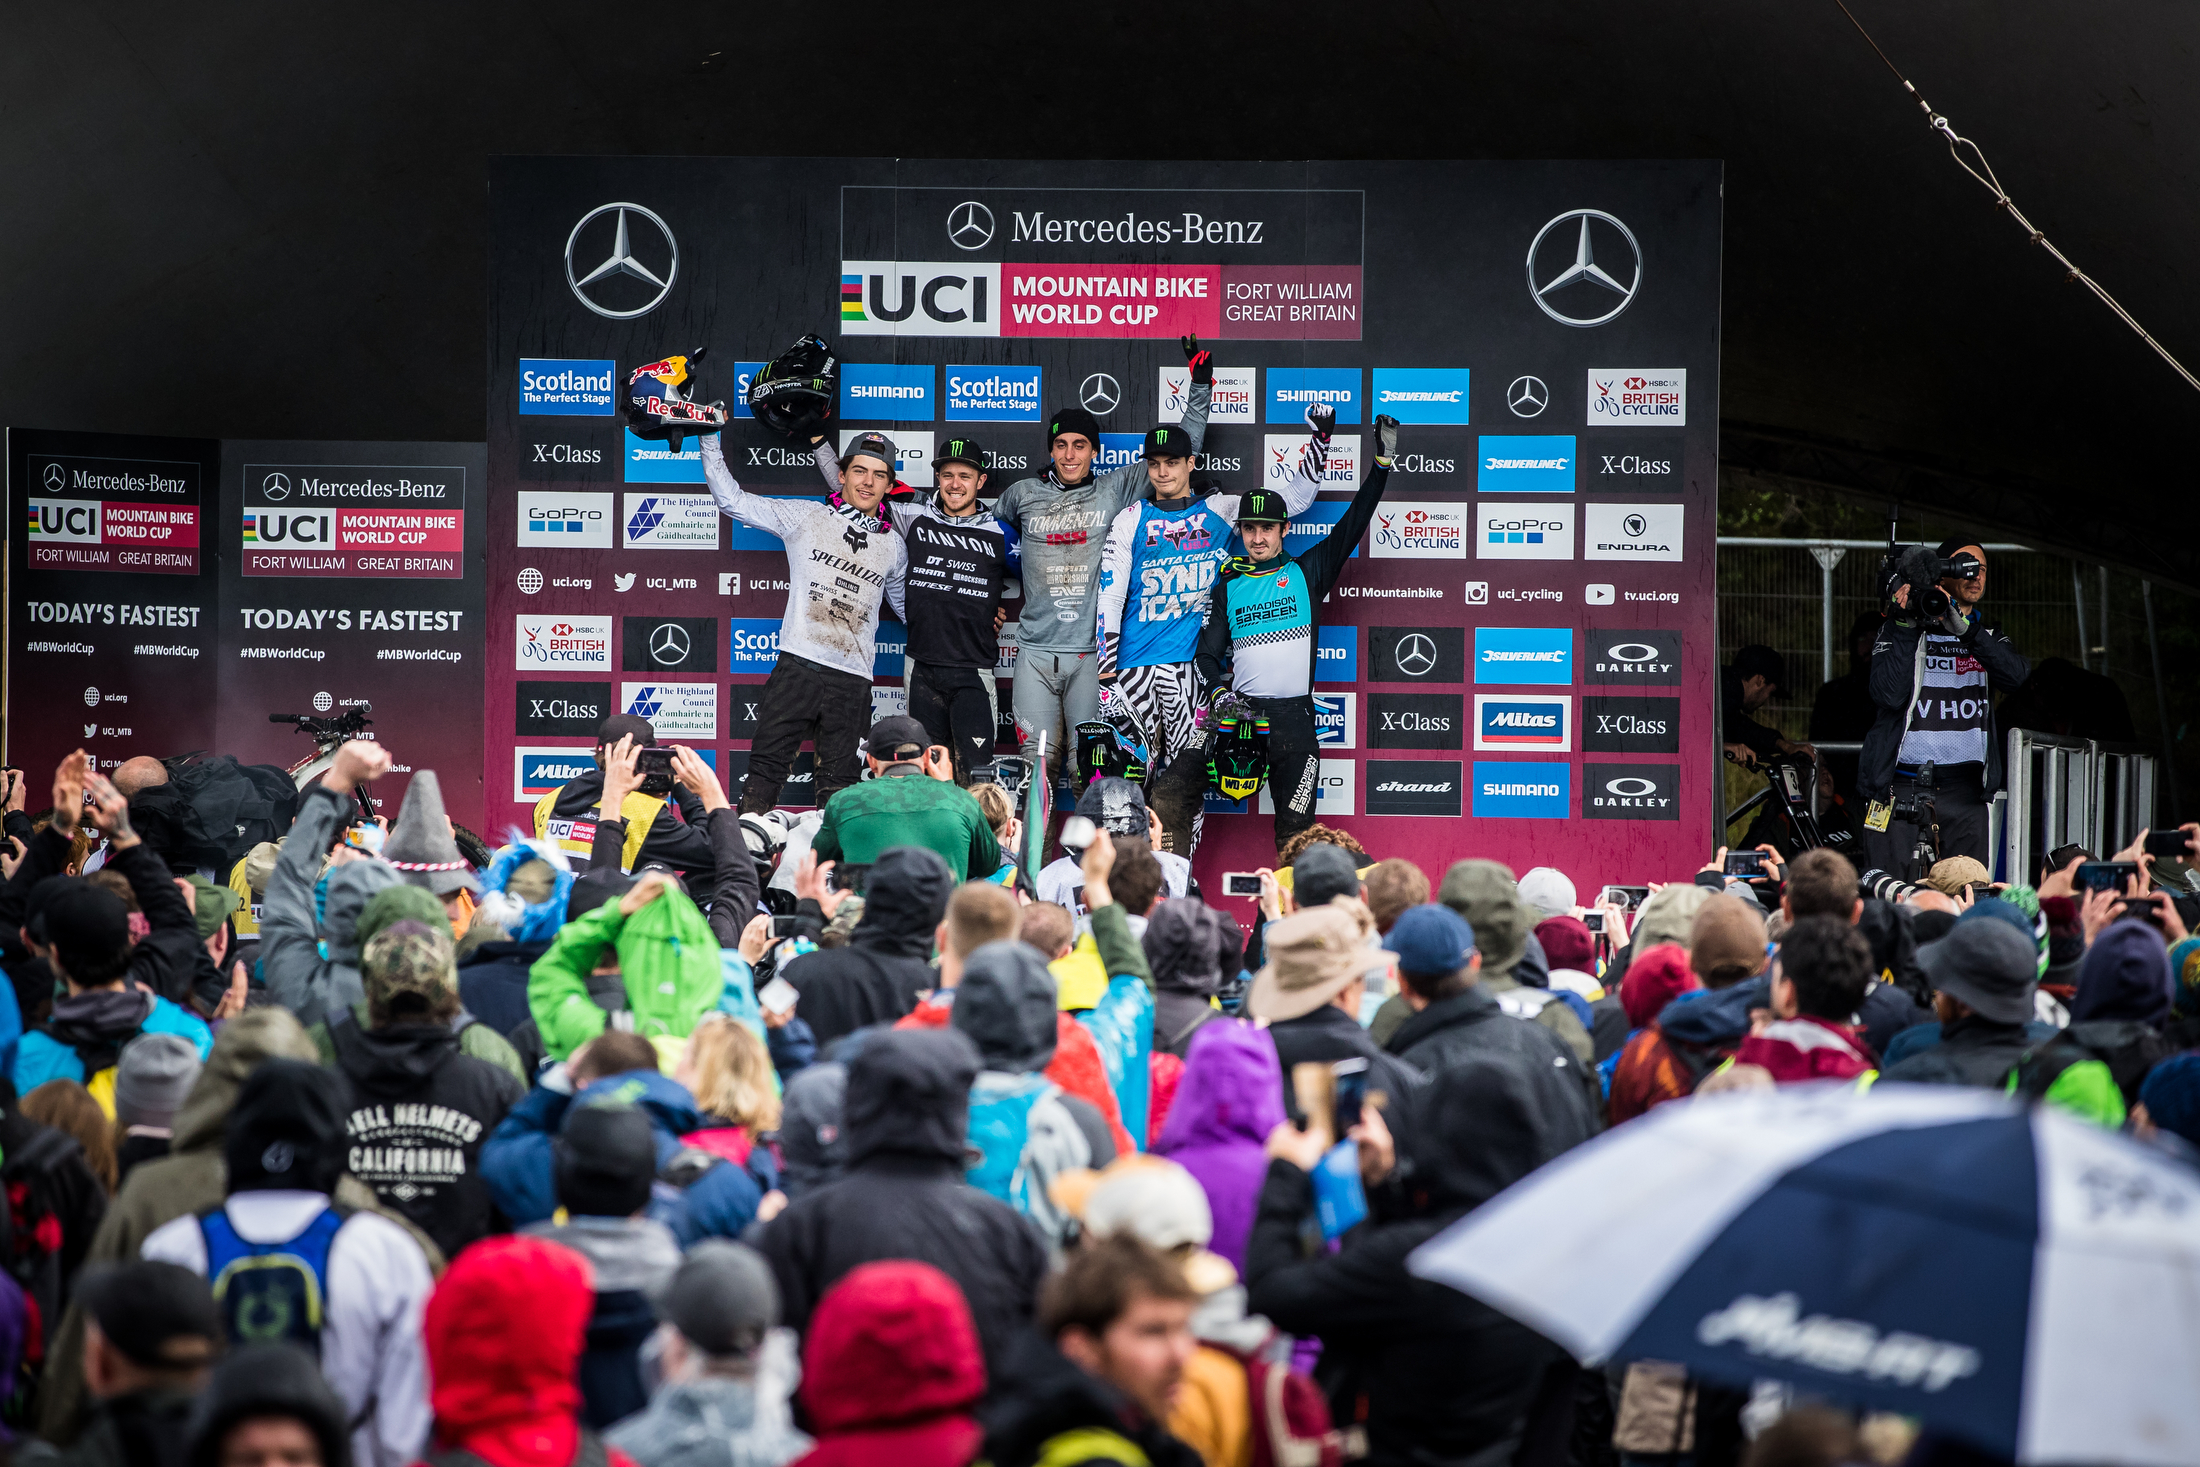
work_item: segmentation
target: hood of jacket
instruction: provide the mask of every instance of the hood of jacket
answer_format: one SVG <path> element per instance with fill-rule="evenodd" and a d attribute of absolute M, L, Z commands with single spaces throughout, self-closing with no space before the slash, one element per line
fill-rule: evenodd
<path fill-rule="evenodd" d="M 2173 998 L 2167 950 L 2160 932 L 2135 918 L 2114 922 L 2101 932 L 2083 959 L 2070 1012 L 2072 1021 L 2123 1020 L 2151 1023 L 2169 1016 Z"/>
<path fill-rule="evenodd" d="M 458 1034 L 448 1024 L 392 1025 L 370 1030 L 349 1016 L 331 1024 L 329 1033 L 338 1066 L 364 1097 L 402 1097 L 416 1092 L 461 1051 Z"/>
<path fill-rule="evenodd" d="M 1162 1155 L 1191 1147 L 1230 1143 L 1262 1145 L 1275 1126 L 1285 1119 L 1280 1064 L 1274 1043 L 1266 1031 L 1240 1019 L 1217 1018 L 1202 1025 L 1188 1045 L 1178 1089 L 1155 1150 Z"/>
<path fill-rule="evenodd" d="M 688 1089 L 658 1071 L 637 1070 L 598 1079 L 576 1093 L 565 1114 L 566 1121 L 583 1109 L 602 1104 L 629 1105 L 641 1111 L 650 1123 L 661 1162 L 677 1148 L 681 1136 L 704 1125 L 703 1115 Z"/>
<path fill-rule="evenodd" d="M 176 1114 L 173 1126 L 172 1152 L 220 1151 L 237 1092 L 244 1079 L 264 1060 L 277 1057 L 313 1061 L 319 1058 L 317 1047 L 307 1031 L 289 1011 L 278 1007 L 253 1008 L 221 1024 L 206 1064 Z"/>
<path fill-rule="evenodd" d="M 977 1047 L 985 1069 L 1020 1074 L 1042 1070 L 1053 1057 L 1057 1041 L 1055 981 L 1037 950 L 1016 939 L 984 943 L 966 958 L 950 1015 L 950 1025 L 968 1036 Z"/>
<path fill-rule="evenodd" d="M 592 1289 L 599 1293 L 655 1290 L 667 1281 L 681 1264 L 680 1248 L 668 1225 L 651 1217 L 582 1216 L 563 1223 L 539 1222 L 524 1228 L 525 1235 L 566 1248 L 586 1259 L 592 1271 Z"/>
<path fill-rule="evenodd" d="M 399 884 L 400 878 L 393 868 L 378 860 L 348 861 L 331 869 L 324 879 L 319 929 L 330 961 L 357 967 L 360 946 L 357 926 L 368 902 L 380 891 Z"/>
<path fill-rule="evenodd" d="M 845 1166 L 846 1148 L 842 1126 L 848 1066 L 838 1061 L 820 1061 L 799 1072 L 785 1085 L 779 1134 L 783 1160 L 785 1190 L 791 1197 L 836 1179 Z"/>
<path fill-rule="evenodd" d="M 350 1461 L 345 1408 L 325 1380 L 312 1357 L 287 1344 L 256 1344 L 232 1351 L 215 1369 L 192 1415 L 188 1467 L 218 1467 L 223 1439 L 233 1425 L 258 1416 L 292 1416 L 307 1425 L 319 1443 L 324 1467 L 334 1467 Z"/>
<path fill-rule="evenodd" d="M 1642 904 L 1631 934 L 1631 943 L 1636 952 L 1658 944 L 1671 943 L 1687 946 L 1696 912 L 1714 894 L 1707 889 L 1693 884 L 1672 883 L 1653 894 Z"/>
<path fill-rule="evenodd" d="M 1151 911 L 1141 942 L 1157 991 L 1209 997 L 1221 987 L 1226 918 L 1220 912 L 1192 898 L 1165 898 Z"/>
<path fill-rule="evenodd" d="M 1670 1039 L 1700 1046 L 1716 1048 L 1734 1045 L 1748 1033 L 1751 1008 L 1770 1008 L 1769 975 L 1761 974 L 1724 989 L 1684 995 L 1668 1005 L 1657 1017 L 1658 1028 Z"/>
<path fill-rule="evenodd" d="M 850 939 L 851 945 L 924 961 L 930 957 L 934 932 L 942 919 L 954 885 L 953 874 L 941 856 L 925 847 L 902 846 L 884 851 L 873 865 L 866 882 L 864 912 Z"/>
<path fill-rule="evenodd" d="M 950 1161 L 960 1171 L 965 1157 L 970 1087 L 982 1065 L 976 1045 L 959 1030 L 950 1028 L 931 1030 L 890 1030 L 864 1046 L 848 1064 L 842 1123 L 849 1168 L 880 1154 Z"/>
<path fill-rule="evenodd" d="M 1902 909 L 1877 898 L 1867 898 L 1856 925 L 1870 946 L 1874 973 L 1899 987 L 1919 1003 L 1929 1007 L 1931 1002 L 1930 984 L 1917 962 L 1917 938 Z"/>
<path fill-rule="evenodd" d="M 1533 925 L 1541 916 L 1521 900 L 1512 869 L 1495 861 L 1474 859 L 1456 862 L 1445 872 L 1437 899 L 1464 917 L 1473 929 L 1476 947 L 1482 957 L 1482 972 L 1487 976 L 1511 975 L 1524 956 Z"/>
<path fill-rule="evenodd" d="M 693 900 L 676 885 L 620 922 L 614 944 L 619 957 L 621 985 L 636 1021 L 636 1031 L 648 1037 L 687 1036 L 701 1015 L 715 1008 L 724 992 L 725 970 L 716 936 Z M 611 915 L 601 920 L 616 919 L 616 907 L 609 907 Z"/>
<path fill-rule="evenodd" d="M 800 1399 L 823 1438 L 882 1424 L 905 1426 L 944 1414 L 967 1411 L 984 1391 L 987 1377 L 970 1311 L 960 1288 L 940 1270 L 921 1262 L 898 1260 L 861 1264 L 826 1292 L 812 1315 L 804 1349 Z"/>
<path fill-rule="evenodd" d="M 522 1430 L 561 1434 L 567 1462 L 578 1435 L 574 1424 L 582 1399 L 575 1377 L 594 1300 L 594 1270 L 579 1252 L 532 1235 L 487 1238 L 462 1251 L 439 1280 L 426 1306 L 422 1329 L 428 1359 L 436 1434 L 442 1443 L 459 1448 L 488 1433 L 494 1441 Z M 514 1453 L 476 1453 L 495 1460 L 508 1460 Z"/>
<path fill-rule="evenodd" d="M 1413 1098 L 1413 1169 L 1406 1186 L 1421 1213 L 1476 1207 L 1586 1137 L 1584 1132 L 1551 1111 L 1547 1095 L 1539 1094 L 1517 1059 L 1503 1054 L 1466 1051 L 1451 1055 L 1419 1094 Z"/>

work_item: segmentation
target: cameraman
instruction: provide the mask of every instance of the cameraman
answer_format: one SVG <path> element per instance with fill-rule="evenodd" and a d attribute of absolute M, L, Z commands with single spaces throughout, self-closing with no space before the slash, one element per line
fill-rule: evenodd
<path fill-rule="evenodd" d="M 705 805 L 697 793 L 677 783 L 666 797 L 642 793 L 634 766 L 636 752 L 655 743 L 654 727 L 645 719 L 621 713 L 605 720 L 599 727 L 592 756 L 597 768 L 559 787 L 537 803 L 532 816 L 535 836 L 554 840 L 562 850 L 587 862 L 591 855 L 609 783 L 615 809 L 609 820 L 625 822 L 620 865 L 628 873 L 648 863 L 708 875 L 716 864 L 705 826 Z M 678 819 L 670 806 L 678 805 Z"/>
<path fill-rule="evenodd" d="M 1986 587 L 1987 563 L 1977 543 L 1950 539 L 1932 552 L 1912 546 L 1898 556 L 1885 578 L 1889 615 L 1873 648 L 1869 690 L 1878 714 L 1861 753 L 1857 788 L 1867 802 L 1864 836 L 1867 865 L 1917 880 L 1932 863 L 1917 860 L 1918 822 L 1895 815 L 1896 807 L 1913 814 L 1921 766 L 1932 764 L 1935 773 L 1929 794 L 1939 832 L 1937 859 L 1964 854 L 1991 866 L 1986 805 L 2002 779 L 2001 756 L 1993 731 L 1990 691 L 2013 689 L 2027 678 L 2030 666 L 1979 608 Z"/>

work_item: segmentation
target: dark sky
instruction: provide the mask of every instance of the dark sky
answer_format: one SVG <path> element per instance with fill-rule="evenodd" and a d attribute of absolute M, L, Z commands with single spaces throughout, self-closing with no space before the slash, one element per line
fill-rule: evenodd
<path fill-rule="evenodd" d="M 2200 587 L 2200 555 L 2180 542 L 2200 398 L 1990 205 L 1832 3 L 1201 4 L 1025 7 L 948 4 L 169 6 L 88 3 L 17 8 L 0 57 L 0 423 L 261 438 L 480 439 L 484 414 L 484 172 L 492 154 L 595 153 L 1187 158 L 1722 158 L 1727 166 L 1722 419 L 1730 460 L 1881 493 L 1891 488 Z M 1981 144 L 2029 215 L 2187 361 L 2200 362 L 2198 8 L 2171 2 L 1858 4 L 1857 11 L 1929 99 Z"/>

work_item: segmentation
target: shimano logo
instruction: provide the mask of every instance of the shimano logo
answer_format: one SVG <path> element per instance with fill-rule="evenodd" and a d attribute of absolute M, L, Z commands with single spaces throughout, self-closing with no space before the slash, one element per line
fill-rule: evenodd
<path fill-rule="evenodd" d="M 1353 399 L 1351 389 L 1329 389 L 1313 388 L 1303 389 L 1277 388 L 1274 394 L 1276 402 L 1295 404 L 1326 404 L 1349 405 Z"/>
<path fill-rule="evenodd" d="M 1495 796 L 1558 797 L 1563 793 L 1561 787 L 1556 784 L 1521 782 L 1486 782 L 1481 786 L 1483 794 Z"/>
<path fill-rule="evenodd" d="M 884 384 L 852 384 L 848 390 L 851 397 L 859 399 L 866 398 L 877 398 L 922 401 L 926 395 L 926 389 L 920 386 L 907 386 Z"/>

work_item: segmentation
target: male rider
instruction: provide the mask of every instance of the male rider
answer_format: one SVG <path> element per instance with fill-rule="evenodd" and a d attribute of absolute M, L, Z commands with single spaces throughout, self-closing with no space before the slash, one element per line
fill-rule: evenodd
<path fill-rule="evenodd" d="M 958 435 L 945 441 L 934 460 L 936 490 L 929 496 L 894 494 L 884 506 L 906 546 L 907 644 L 905 675 L 909 714 L 923 726 L 930 742 L 950 748 L 955 782 L 967 786 L 974 770 L 990 761 L 998 734 L 996 670 L 1007 583 L 1018 574 L 1017 538 L 979 498 L 988 477 L 983 450 L 975 440 Z M 838 464 L 822 443 L 813 452 L 828 485 L 839 490 Z"/>
<path fill-rule="evenodd" d="M 1194 660 L 1203 612 L 1246 496 L 1219 493 L 1193 499 L 1191 449 L 1179 427 L 1157 426 L 1146 436 L 1145 461 L 1153 493 L 1117 513 L 1104 544 L 1099 602 L 1099 683 L 1114 687 L 1134 711 L 1150 742 L 1148 791 L 1163 822 L 1164 849 L 1188 857 L 1196 847 L 1203 814 L 1199 788 L 1188 781 L 1162 782 L 1160 772 L 1195 742 L 1194 717 L 1202 701 Z M 1286 515 L 1302 513 L 1318 494 L 1334 426 L 1334 407 L 1316 404 L 1306 412 L 1311 436 L 1280 489 Z"/>
<path fill-rule="evenodd" d="M 1003 493 L 993 513 L 1021 536 L 1024 593 L 1012 700 L 1020 742 L 1029 745 L 1042 732 L 1048 737 L 1048 779 L 1061 767 L 1064 744 L 1074 742 L 1074 726 L 1098 714 L 1096 618 L 1104 538 L 1117 513 L 1144 492 L 1150 479 L 1143 460 L 1095 475 L 1091 467 L 1099 446 L 1098 421 L 1081 406 L 1057 410 L 1047 425 L 1051 467 L 1042 475 L 1017 481 Z M 1180 341 L 1190 367 L 1191 387 L 1180 429 L 1189 455 L 1196 455 L 1203 441 L 1213 381 L 1211 354 L 1189 335 Z"/>
<path fill-rule="evenodd" d="M 1295 558 L 1283 552 L 1288 515 L 1282 494 L 1264 488 L 1246 496 L 1238 511 L 1238 527 L 1247 555 L 1229 560 L 1211 591 L 1195 660 L 1202 682 L 1210 688 L 1231 687 L 1270 722 L 1268 761 L 1276 811 L 1274 833 L 1279 851 L 1292 835 L 1316 822 L 1318 744 L 1311 691 L 1316 657 L 1315 609 L 1331 589 L 1371 520 L 1395 457 L 1398 421 L 1386 415 L 1375 418 L 1375 459 L 1341 520 L 1320 543 Z M 1181 758 L 1163 776 L 1170 783 L 1204 778 Z"/>
<path fill-rule="evenodd" d="M 786 545 L 790 586 L 778 640 L 779 658 L 764 686 L 741 806 L 744 814 L 774 809 L 797 748 L 807 737 L 816 749 L 816 805 L 821 809 L 833 793 L 858 781 L 860 740 L 872 722 L 870 692 L 881 597 L 904 619 L 905 546 L 880 507 L 895 478 L 895 447 L 883 433 L 865 432 L 852 439 L 838 463 L 840 486 L 826 501 L 755 496 L 742 489 L 726 464 L 718 433 L 701 438 L 705 476 L 721 513 L 779 537 Z"/>

